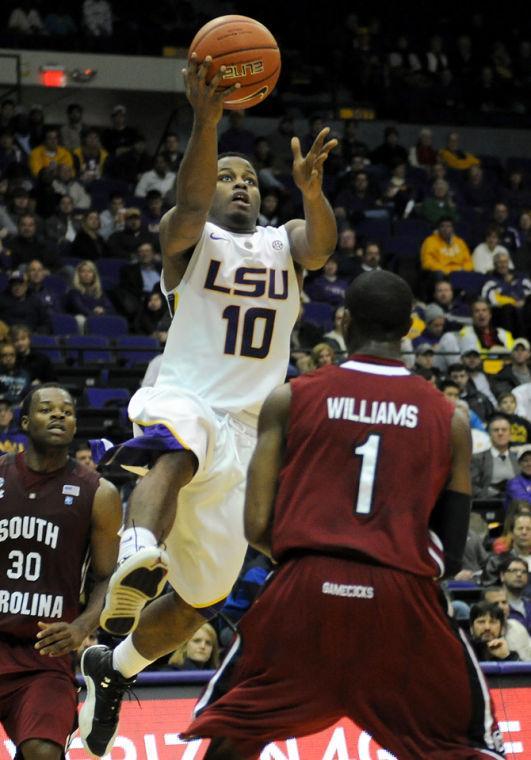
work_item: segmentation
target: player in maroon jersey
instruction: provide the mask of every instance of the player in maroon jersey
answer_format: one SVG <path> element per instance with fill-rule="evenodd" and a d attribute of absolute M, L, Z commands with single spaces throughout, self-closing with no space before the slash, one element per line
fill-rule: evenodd
<path fill-rule="evenodd" d="M 449 620 L 436 578 L 458 571 L 466 539 L 470 505 L 470 432 L 466 416 L 424 379 L 411 375 L 400 360 L 400 340 L 409 330 L 412 295 L 407 283 L 389 272 L 376 271 L 359 276 L 347 291 L 344 330 L 350 356 L 345 364 L 323 368 L 295 380 L 270 394 L 260 415 L 258 444 L 249 468 L 244 525 L 249 542 L 278 562 L 278 567 L 258 600 L 242 620 L 240 634 L 197 706 L 194 719 L 183 737 L 212 737 L 206 758 L 253 758 L 271 741 L 318 732 L 347 715 L 401 760 L 469 760 L 476 757 L 502 758 L 504 753 L 484 678 L 466 640 Z"/>
<path fill-rule="evenodd" d="M 21 428 L 29 439 L 26 451 L 17 455 L 7 454 L 0 458 L 0 720 L 7 734 L 17 747 L 16 759 L 33 760 L 58 760 L 64 757 L 64 746 L 74 726 L 77 702 L 72 653 L 97 626 L 108 579 L 115 565 L 118 548 L 118 532 L 121 521 L 121 504 L 116 487 L 68 456 L 68 451 L 76 430 L 75 408 L 70 393 L 57 385 L 47 384 L 33 388 L 24 400 L 21 412 Z M 79 605 L 89 559 L 95 583 L 83 611 Z"/>

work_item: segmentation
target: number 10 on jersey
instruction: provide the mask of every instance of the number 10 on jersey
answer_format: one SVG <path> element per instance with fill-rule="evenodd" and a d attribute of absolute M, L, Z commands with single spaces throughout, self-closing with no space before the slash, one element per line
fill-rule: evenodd
<path fill-rule="evenodd" d="M 240 306 L 232 305 L 224 309 L 222 316 L 227 322 L 227 327 L 224 350 L 225 354 L 233 355 L 237 353 L 241 356 L 262 359 L 268 355 L 271 344 L 276 314 L 275 309 L 259 308 L 250 308 L 244 311 Z"/>

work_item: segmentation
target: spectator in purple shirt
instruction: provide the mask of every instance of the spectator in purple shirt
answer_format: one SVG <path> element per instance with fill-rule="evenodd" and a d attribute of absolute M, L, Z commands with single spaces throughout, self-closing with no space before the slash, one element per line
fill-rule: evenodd
<path fill-rule="evenodd" d="M 335 307 L 343 303 L 346 289 L 348 285 L 347 281 L 339 278 L 337 275 L 338 264 L 336 256 L 333 256 L 328 259 L 323 269 L 323 273 L 305 285 L 305 290 L 311 300 L 328 303 Z"/>
<path fill-rule="evenodd" d="M 505 509 L 513 501 L 517 500 L 524 501 L 531 503 L 531 445 L 526 445 L 521 448 L 518 455 L 518 461 L 521 471 L 519 475 L 509 480 L 506 485 L 505 498 Z"/>

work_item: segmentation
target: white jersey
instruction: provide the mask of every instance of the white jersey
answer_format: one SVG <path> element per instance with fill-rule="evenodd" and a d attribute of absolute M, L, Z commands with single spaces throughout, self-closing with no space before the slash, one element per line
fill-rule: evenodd
<path fill-rule="evenodd" d="M 174 313 L 155 387 L 182 387 L 193 391 L 219 412 L 258 414 L 263 401 L 273 389 L 284 382 L 289 358 L 290 336 L 299 312 L 300 296 L 296 274 L 285 227 L 257 227 L 255 233 L 233 233 L 207 221 L 180 284 L 171 292 L 166 291 L 163 274 L 161 284 Z"/>

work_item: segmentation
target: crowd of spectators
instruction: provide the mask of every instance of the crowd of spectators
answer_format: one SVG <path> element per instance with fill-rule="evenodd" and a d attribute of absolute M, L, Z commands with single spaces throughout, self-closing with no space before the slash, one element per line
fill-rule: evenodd
<path fill-rule="evenodd" d="M 495 509 L 500 529 L 469 534 L 476 553 L 456 582 L 493 587 L 508 599 L 508 610 L 502 616 L 481 605 L 470 614 L 471 636 L 486 645 L 514 627 L 513 620 L 531 632 L 531 603 L 525 595 L 531 590 L 521 560 L 531 569 L 531 489 L 531 335 L 530 308 L 531 282 L 531 197 L 525 160 L 504 167 L 460 146 L 459 134 L 452 130 L 445 145 L 434 145 L 429 129 L 421 130 L 417 145 L 403 145 L 396 127 L 386 126 L 380 145 L 367 146 L 358 138 L 356 122 L 349 120 L 339 129 L 339 146 L 327 165 L 326 188 L 338 222 L 338 249 L 321 271 L 304 274 L 299 317 L 292 335 L 289 377 L 343 359 L 346 349 L 340 328 L 346 287 L 362 272 L 390 267 L 410 281 L 416 297 L 410 333 L 403 341 L 404 359 L 412 371 L 440 388 L 452 403 L 465 405 L 470 415 L 475 450 L 472 474 L 476 509 Z M 0 107 L 0 451 L 20 451 L 25 441 L 17 426 L 17 406 L 31 384 L 55 379 L 59 363 L 34 347 L 38 337 L 51 337 L 55 354 L 63 349 L 56 328 L 57 315 L 71 317 L 73 334 L 89 338 L 95 319 L 114 316 L 126 324 L 126 332 L 154 339 L 159 355 L 170 320 L 159 285 L 161 267 L 158 231 L 161 216 L 173 202 L 175 179 L 182 153 L 178 134 L 167 134 L 155 156 L 146 149 L 146 141 L 119 104 L 113 107 L 108 128 L 92 126 L 78 103 L 68 104 L 63 124 L 47 124 L 43 110 L 35 107 L 26 112 L 5 99 Z M 295 131 L 294 120 L 284 115 L 270 134 L 257 134 L 246 126 L 244 113 L 234 112 L 220 136 L 220 150 L 248 151 L 256 164 L 262 188 L 261 223 L 278 225 L 298 211 L 289 169 L 290 140 Z M 494 645 L 481 650 L 492 657 L 529 659 L 519 628 L 507 645 Z M 313 116 L 300 140 L 306 147 L 323 124 L 321 116 Z M 146 370 L 151 379 L 156 373 L 158 354 Z M 526 580 L 520 593 L 510 574 Z M 75 453 L 91 461 L 86 445 Z M 523 572 L 504 563 L 516 560 Z"/>
<path fill-rule="evenodd" d="M 138 11 L 122 0 L 84 0 L 80 4 L 43 0 L 11 0 L 2 5 L 0 43 L 3 47 L 161 55 L 165 50 L 185 52 L 198 29 L 211 18 L 233 12 L 259 18 L 276 35 L 285 63 L 275 94 L 262 105 L 263 112 L 278 113 L 289 105 L 306 115 L 320 103 L 332 108 L 344 106 L 361 107 L 380 118 L 437 123 L 464 123 L 529 126 L 529 90 L 531 83 L 531 41 L 525 25 L 513 22 L 511 15 L 484 8 L 463 15 L 459 10 L 415 7 L 413 14 L 377 1 L 370 8 L 356 9 L 341 1 L 336 4 L 333 19 L 323 27 L 321 14 L 296 0 L 291 9 L 304 20 L 304 35 L 297 24 L 279 24 L 274 4 L 257 9 L 253 3 L 224 1 L 197 3 L 166 0 Z M 420 142 L 415 154 L 429 156 L 429 146 Z M 470 168 L 469 158 L 459 158 L 459 168 Z"/>

